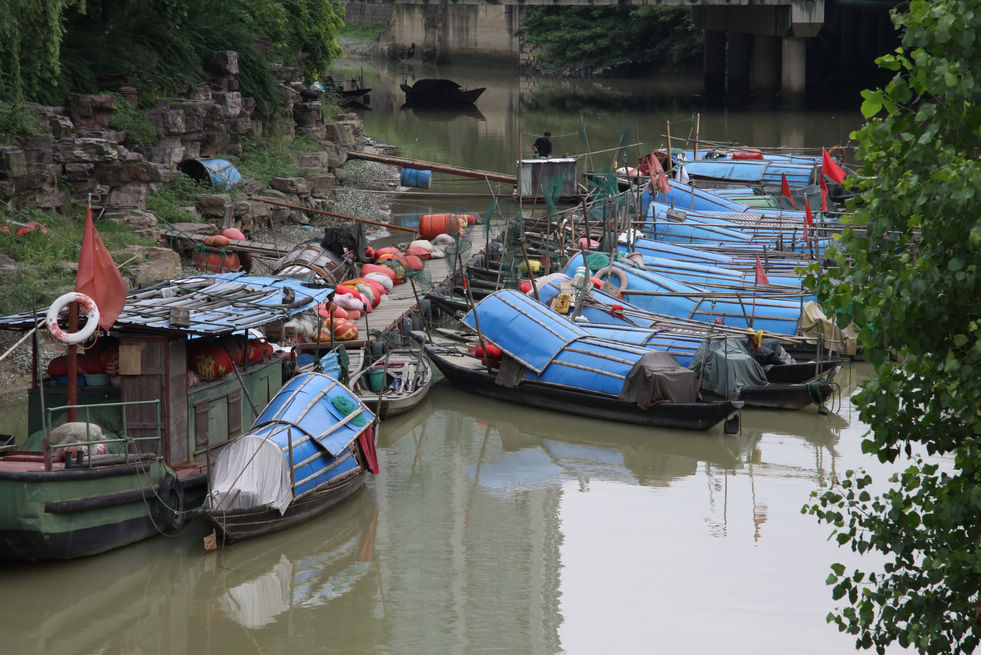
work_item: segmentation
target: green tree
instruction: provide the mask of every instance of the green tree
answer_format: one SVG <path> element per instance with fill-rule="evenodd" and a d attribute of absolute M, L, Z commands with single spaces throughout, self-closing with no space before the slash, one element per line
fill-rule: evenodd
<path fill-rule="evenodd" d="M 975 0 L 911 0 L 892 20 L 902 34 L 901 47 L 877 61 L 895 75 L 884 88 L 862 92 L 866 124 L 854 134 L 862 167 L 855 185 L 862 193 L 861 202 L 839 242 L 835 268 L 823 275 L 813 271 L 809 279 L 825 306 L 861 327 L 860 342 L 876 372 L 855 397 L 863 421 L 871 427 L 861 447 L 884 463 L 896 463 L 898 472 L 875 494 L 867 471 L 849 471 L 807 509 L 833 527 L 838 543 L 858 553 L 878 553 L 885 561 L 869 572 L 834 564 L 828 580 L 834 599 L 843 603 L 827 619 L 855 637 L 858 646 L 882 651 L 894 641 L 923 653 L 970 653 L 977 646 L 981 608 L 981 352 L 979 266 L 981 262 L 981 223 L 978 210 L 981 188 L 981 106 L 978 102 L 981 79 L 981 8 Z"/>
<path fill-rule="evenodd" d="M 571 72 L 591 74 L 620 71 L 636 72 L 653 66 L 689 68 L 702 60 L 701 31 L 695 28 L 688 8 L 639 6 L 633 7 L 622 6 L 584 7 L 562 6 L 534 6 L 525 9 L 520 33 L 524 40 L 523 49 L 536 51 L 536 65 L 546 70 L 564 69 Z"/>
<path fill-rule="evenodd" d="M 342 25 L 342 9 L 330 0 L 100 0 L 96 2 L 81 0 L 0 0 L 0 99 L 29 100 L 61 105 L 66 92 L 96 92 L 98 72 L 129 70 L 142 100 L 179 93 L 189 86 L 202 83 L 204 58 L 212 51 L 235 50 L 239 55 L 239 82 L 242 93 L 258 100 L 260 110 L 274 108 L 282 91 L 271 73 L 272 64 L 300 65 L 309 81 L 325 74 L 334 58 L 341 52 L 336 40 Z M 263 36 L 269 48 L 259 47 Z"/>
<path fill-rule="evenodd" d="M 19 102 L 35 94 L 42 85 L 58 75 L 60 66 L 60 51 L 64 30 L 64 17 L 66 10 L 75 7 L 84 10 L 85 0 L 4 0 L 0 5 L 0 98 Z"/>

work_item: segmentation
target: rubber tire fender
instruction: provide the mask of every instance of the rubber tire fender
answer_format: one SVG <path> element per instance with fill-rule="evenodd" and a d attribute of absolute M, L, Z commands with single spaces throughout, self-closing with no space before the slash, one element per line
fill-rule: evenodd
<path fill-rule="evenodd" d="M 171 530 L 180 530 L 186 523 L 186 516 L 184 510 L 184 494 L 183 485 L 174 476 L 168 475 L 163 481 L 159 488 L 160 517 L 166 527 Z"/>

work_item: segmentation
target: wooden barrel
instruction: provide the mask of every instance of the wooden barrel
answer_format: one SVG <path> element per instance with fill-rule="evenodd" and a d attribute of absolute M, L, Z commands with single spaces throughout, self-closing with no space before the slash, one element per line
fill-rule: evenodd
<path fill-rule="evenodd" d="M 334 284 L 348 276 L 344 260 L 324 247 L 317 240 L 300 244 L 284 256 L 277 262 L 274 274 L 299 279 L 311 280 L 316 279 L 328 284 Z"/>

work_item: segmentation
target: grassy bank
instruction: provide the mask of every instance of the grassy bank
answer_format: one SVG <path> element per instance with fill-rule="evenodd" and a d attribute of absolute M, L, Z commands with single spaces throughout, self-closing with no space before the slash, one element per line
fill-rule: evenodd
<path fill-rule="evenodd" d="M 14 270 L 2 278 L 3 292 L 0 296 L 0 313 L 7 314 L 29 310 L 35 298 L 39 308 L 46 308 L 55 297 L 74 287 L 77 265 L 84 228 L 85 207 L 75 206 L 69 216 L 50 214 L 32 210 L 19 211 L 14 215 L 0 216 L 0 235 L 0 252 L 17 262 Z M 119 253 L 129 245 L 152 245 L 128 227 L 106 221 L 98 221 L 96 227 L 110 253 Z"/>

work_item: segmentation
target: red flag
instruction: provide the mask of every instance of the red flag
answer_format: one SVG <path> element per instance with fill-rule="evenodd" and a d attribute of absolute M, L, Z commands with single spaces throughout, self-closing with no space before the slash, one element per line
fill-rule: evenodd
<path fill-rule="evenodd" d="M 844 181 L 846 174 L 844 170 L 835 162 L 826 150 L 822 147 L 822 174 L 827 176 L 836 182 L 840 184 Z"/>
<path fill-rule="evenodd" d="M 809 227 L 813 226 L 813 220 L 809 204 L 809 200 L 806 193 L 804 197 L 805 201 L 805 210 L 803 232 L 805 243 L 809 243 Z"/>
<path fill-rule="evenodd" d="M 789 199 L 792 205 L 792 207 L 796 207 L 795 202 L 793 198 L 790 190 L 789 185 L 786 179 L 785 174 L 782 174 L 781 190 L 781 194 Z"/>
<path fill-rule="evenodd" d="M 821 199 L 821 206 L 820 208 L 822 212 L 828 211 L 827 198 L 829 194 L 829 190 L 825 181 L 823 173 L 820 177 Z"/>
<path fill-rule="evenodd" d="M 652 153 L 648 155 L 648 167 L 651 172 L 651 180 L 657 189 L 665 193 L 670 192 L 671 188 L 666 175 L 658 158 Z"/>
<path fill-rule="evenodd" d="M 758 254 L 756 260 L 755 283 L 758 284 L 768 285 L 770 284 L 763 268 Z"/>
<path fill-rule="evenodd" d="M 92 217 L 91 204 L 88 205 L 86 217 L 86 221 L 78 267 L 75 290 L 91 297 L 99 308 L 100 317 L 99 326 L 106 330 L 110 329 L 125 306 L 127 288 L 114 262 L 95 228 Z"/>

